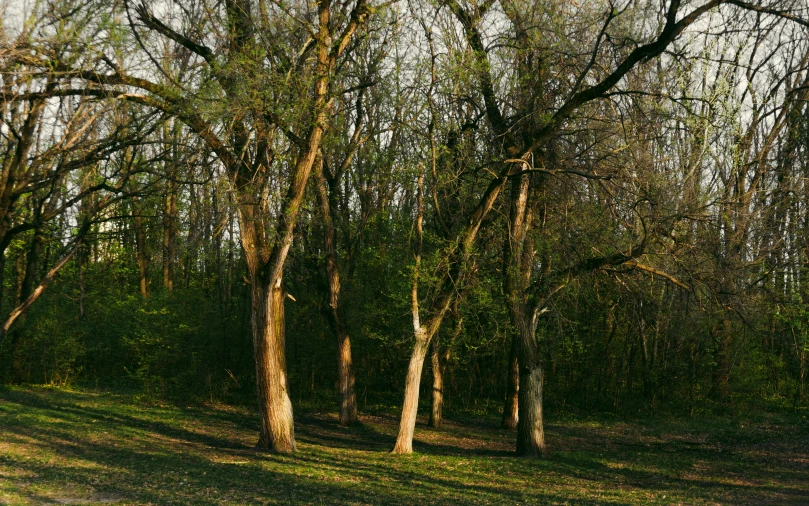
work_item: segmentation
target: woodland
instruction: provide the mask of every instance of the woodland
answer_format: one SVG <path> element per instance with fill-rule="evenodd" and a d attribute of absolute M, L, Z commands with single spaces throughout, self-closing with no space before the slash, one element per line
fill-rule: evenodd
<path fill-rule="evenodd" d="M 806 434 L 809 321 L 809 5 L 806 0 L 187 0 L 1 0 L 0 10 L 0 332 L 0 408 L 19 399 L 68 406 L 95 391 L 128 396 L 145 405 L 215 406 L 246 410 L 249 446 L 281 457 L 300 454 L 295 428 L 304 425 L 304 447 L 313 443 L 305 421 L 315 410 L 347 430 L 369 430 L 364 416 L 389 416 L 391 431 L 382 451 L 410 455 L 421 431 L 460 430 L 457 420 L 483 420 L 508 441 L 508 455 L 551 459 L 558 430 L 546 431 L 546 420 L 602 418 L 684 420 L 784 412 Z M 33 384 L 71 389 L 77 394 L 44 394 Z"/>

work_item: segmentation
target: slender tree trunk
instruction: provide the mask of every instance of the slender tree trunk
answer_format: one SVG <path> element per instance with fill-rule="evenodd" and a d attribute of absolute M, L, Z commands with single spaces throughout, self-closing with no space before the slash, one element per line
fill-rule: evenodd
<path fill-rule="evenodd" d="M 518 339 L 516 335 L 513 335 L 508 362 L 507 389 L 501 425 L 502 428 L 508 430 L 517 430 L 519 407 L 518 401 L 519 397 L 520 375 L 519 362 L 517 356 Z"/>
<path fill-rule="evenodd" d="M 5 293 L 4 286 L 5 280 L 5 251 L 0 251 L 0 312 L 2 312 L 3 300 Z"/>
<path fill-rule="evenodd" d="M 14 288 L 14 297 L 13 304 L 19 304 L 23 299 L 22 294 L 23 286 L 23 282 L 25 275 L 25 256 L 19 252 L 15 258 L 14 271 L 14 277 L 15 281 Z"/>
<path fill-rule="evenodd" d="M 355 388 L 355 377 L 353 368 L 350 339 L 341 321 L 335 318 L 335 323 L 340 323 L 337 327 L 338 347 L 338 363 L 339 391 L 341 404 L 340 415 L 340 424 L 346 426 L 357 422 L 357 408 Z"/>
<path fill-rule="evenodd" d="M 432 340 L 431 347 L 432 377 L 431 404 L 431 412 L 429 420 L 429 426 L 438 428 L 442 425 L 443 417 L 442 419 L 443 409 L 444 369 L 438 335 Z"/>
<path fill-rule="evenodd" d="M 78 257 L 77 262 L 78 266 L 79 298 L 79 319 L 83 321 L 85 314 L 84 304 L 85 294 L 85 265 L 87 254 L 87 248 L 83 246 L 77 252 Z"/>
<path fill-rule="evenodd" d="M 136 259 L 138 267 L 139 277 L 139 292 L 142 297 L 149 298 L 148 275 L 148 256 L 146 252 L 146 233 L 144 228 L 141 214 L 142 210 L 138 196 L 132 196 L 133 221 L 135 229 L 136 249 Z"/>
<path fill-rule="evenodd" d="M 26 257 L 24 274 L 23 276 L 17 303 L 21 303 L 31 295 L 36 281 L 37 267 L 45 240 L 44 232 L 41 227 L 37 227 L 34 231 L 33 237 Z"/>
<path fill-rule="evenodd" d="M 357 422 L 357 408 L 355 388 L 355 377 L 353 367 L 350 337 L 346 327 L 344 309 L 340 299 L 341 289 L 340 277 L 336 247 L 336 235 L 332 217 L 332 211 L 328 196 L 327 182 L 323 174 L 322 159 L 316 161 L 315 174 L 317 186 L 317 197 L 323 221 L 324 235 L 325 263 L 328 285 L 328 319 L 331 327 L 337 338 L 337 351 L 338 377 L 340 401 L 340 425 L 349 425 Z"/>
<path fill-rule="evenodd" d="M 177 183 L 172 181 L 167 181 L 167 188 L 164 202 L 163 217 L 163 237 L 162 246 L 163 250 L 162 267 L 162 275 L 164 288 L 169 291 L 173 289 L 176 234 L 177 198 Z"/>
<path fill-rule="evenodd" d="M 457 340 L 463 329 L 463 320 L 459 313 L 458 309 L 462 295 L 458 295 L 452 305 L 451 313 L 455 322 L 454 329 L 448 341 L 441 346 L 438 333 L 435 335 L 432 342 L 432 351 L 431 355 L 433 376 L 432 391 L 431 413 L 429 422 L 429 426 L 437 428 L 441 426 L 443 421 L 444 389 L 444 380 L 446 368 L 449 361 L 452 344 Z"/>
<path fill-rule="evenodd" d="M 289 397 L 285 359 L 284 324 L 284 293 L 280 286 L 280 279 L 273 283 L 271 279 L 265 279 L 255 273 L 251 273 L 252 301 L 252 324 L 260 421 L 260 434 L 257 447 L 261 449 L 272 449 L 279 452 L 291 452 L 295 450 L 293 413 L 291 402 Z"/>
<path fill-rule="evenodd" d="M 400 454 L 407 454 L 412 453 L 412 442 L 416 423 L 419 397 L 420 383 L 425 359 L 430 340 L 425 329 L 416 330 L 416 340 L 406 376 L 404 401 L 399 431 L 393 453 Z"/>

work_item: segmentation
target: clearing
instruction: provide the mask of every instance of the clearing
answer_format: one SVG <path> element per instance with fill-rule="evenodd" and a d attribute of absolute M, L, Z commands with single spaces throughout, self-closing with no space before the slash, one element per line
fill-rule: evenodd
<path fill-rule="evenodd" d="M 131 395 L 35 387 L 0 388 L 0 504 L 481 504 L 582 504 L 586 505 L 685 504 L 809 504 L 809 423 L 807 410 L 747 416 L 745 420 L 721 419 L 622 421 L 552 419 L 547 428 L 550 457 L 536 461 L 517 458 L 512 454 L 515 435 L 499 429 L 496 417 L 459 418 L 436 430 L 418 424 L 413 456 L 388 455 L 395 438 L 397 417 L 363 415 L 359 426 L 341 429 L 334 414 L 298 411 L 296 422 L 298 452 L 291 456 L 253 452 L 258 418 L 250 410 L 228 406 L 180 407 L 140 402 Z"/>

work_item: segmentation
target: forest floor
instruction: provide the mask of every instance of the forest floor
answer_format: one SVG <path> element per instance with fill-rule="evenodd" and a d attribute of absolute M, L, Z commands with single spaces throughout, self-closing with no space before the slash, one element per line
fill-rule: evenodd
<path fill-rule="evenodd" d="M 469 504 L 580 504 L 584 505 L 687 504 L 809 504 L 809 412 L 770 413 L 751 419 L 710 419 L 629 421 L 559 420 L 547 424 L 548 457 L 539 461 L 514 457 L 514 433 L 499 430 L 496 417 L 455 418 L 438 431 L 418 425 L 413 456 L 389 455 L 396 434 L 396 416 L 361 416 L 360 426 L 340 428 L 333 413 L 298 413 L 296 424 L 298 450 L 293 456 L 254 452 L 257 418 L 250 410 L 219 405 L 186 408 L 142 402 L 130 395 L 34 387 L 0 388 L 0 504 Z"/>

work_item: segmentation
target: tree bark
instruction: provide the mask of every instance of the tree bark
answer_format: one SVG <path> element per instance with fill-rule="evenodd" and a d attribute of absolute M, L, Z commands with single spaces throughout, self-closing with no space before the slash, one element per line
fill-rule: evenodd
<path fill-rule="evenodd" d="M 5 280 L 5 252 L 0 249 L 0 311 L 2 311 L 3 300 L 5 293 L 4 286 Z"/>
<path fill-rule="evenodd" d="M 521 368 L 520 375 L 521 388 L 519 395 L 519 407 L 520 413 L 517 432 L 517 454 L 526 457 L 540 457 L 546 454 L 543 419 L 543 409 L 542 404 L 543 400 L 544 372 L 540 364 L 531 364 Z"/>
<path fill-rule="evenodd" d="M 452 304 L 451 313 L 455 322 L 454 329 L 448 341 L 443 344 L 443 350 L 437 333 L 432 340 L 432 351 L 431 355 L 433 376 L 431 406 L 431 413 L 429 421 L 429 425 L 436 428 L 441 427 L 443 420 L 444 388 L 444 378 L 447 365 L 449 361 L 452 345 L 463 330 L 463 319 L 458 310 L 460 301 L 464 294 L 459 294 L 454 300 Z"/>
<path fill-rule="evenodd" d="M 339 392 L 341 404 L 339 424 L 347 426 L 357 422 L 357 410 L 355 380 L 352 358 L 350 338 L 346 331 L 343 323 L 336 314 L 335 317 L 336 330 L 338 341 L 338 362 Z"/>
<path fill-rule="evenodd" d="M 532 186 L 530 176 L 524 175 L 512 181 L 509 223 L 509 233 L 504 246 L 504 291 L 514 333 L 510 361 L 509 390 L 503 415 L 502 427 L 512 429 L 516 424 L 517 434 L 517 454 L 533 457 L 545 454 L 545 449 L 542 413 L 542 391 L 544 375 L 541 366 L 535 333 L 537 311 L 532 309 L 528 294 L 535 262 L 533 248 L 526 244 L 533 217 L 529 198 Z"/>
<path fill-rule="evenodd" d="M 340 401 L 340 424 L 346 426 L 357 422 L 357 408 L 355 388 L 355 377 L 353 367 L 350 337 L 346 326 L 344 309 L 340 299 L 341 289 L 340 277 L 336 247 L 336 235 L 332 217 L 332 212 L 328 196 L 327 182 L 323 173 L 322 159 L 316 162 L 315 175 L 317 187 L 317 197 L 323 221 L 324 232 L 325 265 L 328 284 L 328 309 L 327 314 L 330 325 L 337 338 L 337 350 L 338 378 Z"/>
<path fill-rule="evenodd" d="M 517 431 L 517 454 L 526 457 L 537 457 L 546 455 L 543 419 L 543 399 L 544 373 L 536 337 L 536 330 L 538 311 L 533 311 L 533 314 L 517 314 L 519 338 L 518 358 L 520 365 L 519 417 Z"/>
<path fill-rule="evenodd" d="M 252 301 L 252 328 L 253 332 L 260 425 L 260 433 L 257 447 L 261 449 L 272 449 L 278 452 L 291 452 L 295 450 L 293 411 L 287 388 L 287 376 L 285 359 L 284 324 L 284 295 L 279 277 L 275 282 L 256 273 L 251 273 Z"/>
<path fill-rule="evenodd" d="M 412 443 L 417 416 L 420 384 L 425 357 L 430 340 L 425 329 L 416 330 L 416 341 L 411 357 L 405 382 L 405 391 L 403 407 L 398 436 L 392 452 L 396 454 L 407 454 L 412 453 Z"/>
<path fill-rule="evenodd" d="M 438 336 L 432 340 L 431 349 L 432 377 L 431 402 L 431 412 L 428 425 L 431 427 L 438 428 L 442 425 L 443 417 L 443 410 L 444 368 Z"/>
<path fill-rule="evenodd" d="M 516 430 L 519 418 L 518 414 L 519 410 L 519 406 L 518 402 L 519 396 L 520 375 L 519 362 L 517 356 L 518 338 L 513 334 L 511 347 L 508 362 L 507 389 L 501 425 L 502 428 L 508 430 Z"/>
<path fill-rule="evenodd" d="M 166 193 L 164 202 L 163 217 L 163 237 L 162 246 L 163 250 L 162 267 L 162 271 L 163 287 L 169 291 L 173 290 L 175 249 L 176 239 L 177 193 L 177 183 L 169 180 L 166 185 Z"/>
<path fill-rule="evenodd" d="M 37 270 L 42 249 L 45 242 L 44 230 L 39 226 L 34 229 L 34 233 L 26 257 L 24 275 L 23 275 L 18 296 L 18 303 L 21 303 L 29 297 L 33 291 L 36 280 Z"/>
<path fill-rule="evenodd" d="M 133 219 L 135 230 L 136 254 L 136 259 L 138 267 L 139 277 L 139 293 L 144 298 L 149 298 L 148 275 L 148 256 L 146 252 L 146 235 L 141 215 L 142 209 L 138 197 L 133 194 L 132 201 Z"/>
<path fill-rule="evenodd" d="M 412 453 L 412 441 L 416 422 L 420 389 L 420 384 L 424 362 L 429 344 L 435 330 L 440 324 L 441 315 L 437 315 L 438 320 L 435 325 L 422 325 L 420 319 L 419 295 L 418 293 L 423 242 L 423 193 L 424 171 L 422 167 L 417 183 L 416 245 L 415 249 L 413 277 L 411 288 L 411 309 L 415 341 L 405 381 L 405 388 L 404 399 L 398 434 L 392 453 L 399 454 L 407 454 Z"/>

